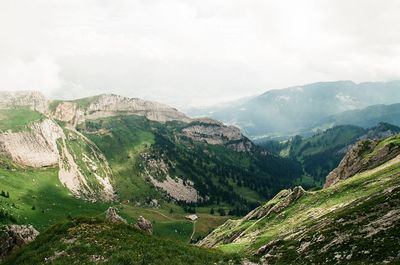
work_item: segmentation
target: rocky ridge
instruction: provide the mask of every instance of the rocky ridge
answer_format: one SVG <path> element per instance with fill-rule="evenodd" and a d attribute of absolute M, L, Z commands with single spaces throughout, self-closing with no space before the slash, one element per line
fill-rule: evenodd
<path fill-rule="evenodd" d="M 44 114 L 42 120 L 26 125 L 30 129 L 22 132 L 9 131 L 0 134 L 0 152 L 9 156 L 20 165 L 38 168 L 59 166 L 59 180 L 77 197 L 92 200 L 115 200 L 114 190 L 112 181 L 113 175 L 106 158 L 96 145 L 76 130 L 77 126 L 89 120 L 125 115 L 136 115 L 145 117 L 150 120 L 162 123 L 173 121 L 183 124 L 183 129 L 176 132 L 176 136 L 211 145 L 221 145 L 239 152 L 247 152 L 252 150 L 253 146 L 252 142 L 242 135 L 238 128 L 226 125 L 211 119 L 192 119 L 173 108 L 159 103 L 114 95 L 102 95 L 70 101 L 50 101 L 38 92 L 17 92 L 13 93 L 4 93 L 4 97 L 0 101 L 0 108 L 7 108 L 26 107 Z M 162 190 L 169 196 L 176 200 L 190 203 L 202 200 L 191 181 L 169 175 L 169 169 L 170 165 L 159 159 L 147 160 L 146 176 L 154 186 Z M 162 179 L 158 178 L 156 174 L 162 174 Z M 155 168 L 162 171 L 154 173 Z M 57 122 L 62 121 L 62 125 Z"/>
<path fill-rule="evenodd" d="M 348 152 L 342 160 L 337 168 L 335 169 L 327 176 L 326 181 L 324 188 L 327 188 L 358 173 L 366 170 L 374 168 L 381 165 L 395 157 L 400 154 L 400 146 L 393 144 L 389 144 L 379 145 L 380 143 L 384 143 L 385 140 L 381 141 L 375 140 L 368 140 L 362 140 L 356 143 Z"/>
<path fill-rule="evenodd" d="M 267 203 L 255 209 L 239 220 L 230 220 L 221 226 L 198 243 L 199 246 L 211 248 L 224 244 L 239 242 L 246 231 L 249 227 L 242 225 L 250 221 L 254 222 L 251 226 L 256 226 L 257 222 L 272 215 L 278 214 L 293 204 L 299 199 L 307 194 L 301 186 L 295 187 L 292 191 L 291 189 L 281 191 L 272 199 Z M 224 233 L 226 232 L 220 233 L 225 230 L 230 232 Z"/>

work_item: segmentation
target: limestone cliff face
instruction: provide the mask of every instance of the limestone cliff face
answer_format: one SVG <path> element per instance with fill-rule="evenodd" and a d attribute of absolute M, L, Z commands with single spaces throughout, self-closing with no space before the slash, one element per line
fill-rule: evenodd
<path fill-rule="evenodd" d="M 394 144 L 380 145 L 380 141 L 374 140 L 361 140 L 352 147 L 342 160 L 337 168 L 335 169 L 327 176 L 326 181 L 324 188 L 327 188 L 337 183 L 342 180 L 348 179 L 358 173 L 377 167 L 394 158 L 400 154 L 400 147 Z"/>
<path fill-rule="evenodd" d="M 30 131 L 18 132 L 6 132 L 0 134 L 0 153 L 7 154 L 15 161 L 23 165 L 34 167 L 44 167 L 58 164 L 59 159 L 59 155 L 57 147 L 57 140 L 64 136 L 62 129 L 50 119 L 46 119 L 42 121 L 33 123 L 30 127 Z"/>
<path fill-rule="evenodd" d="M 87 118 L 102 116 L 112 116 L 123 113 L 133 114 L 141 116 L 144 116 L 150 120 L 161 122 L 174 121 L 190 122 L 191 119 L 175 109 L 163 104 L 155 102 L 149 101 L 144 100 L 136 98 L 128 98 L 116 95 L 100 95 L 96 101 L 89 105 L 86 111 Z"/>
<path fill-rule="evenodd" d="M 116 95 L 100 95 L 86 100 L 90 102 L 85 106 L 79 106 L 77 101 L 68 101 L 59 103 L 52 115 L 58 119 L 69 123 L 69 124 L 74 126 L 87 120 L 124 115 L 134 115 L 143 116 L 153 121 L 164 123 L 168 121 L 173 121 L 190 122 L 191 119 L 175 109 L 163 104 L 158 103 L 135 98 L 129 98 Z"/>
<path fill-rule="evenodd" d="M 240 131 L 237 127 L 231 126 L 226 126 L 222 123 L 211 120 L 200 120 L 195 122 L 191 125 L 183 129 L 182 132 L 185 136 L 195 141 L 203 142 L 208 144 L 215 145 L 222 145 L 239 152 L 246 152 L 251 150 L 253 146 L 252 142 L 242 135 Z"/>
<path fill-rule="evenodd" d="M 145 167 L 144 173 L 145 175 L 155 187 L 166 193 L 168 196 L 177 201 L 189 203 L 195 203 L 203 200 L 203 198 L 199 195 L 197 190 L 194 187 L 194 183 L 188 180 L 184 180 L 178 177 L 170 177 L 170 164 L 168 160 L 164 155 L 160 154 L 156 157 L 150 155 L 146 153 L 142 153 L 141 157 L 145 164 L 144 169 Z"/>
<path fill-rule="evenodd" d="M 27 131 L 15 132 L 9 131 L 0 134 L 0 153 L 9 157 L 20 165 L 37 168 L 55 166 L 59 166 L 59 178 L 61 183 L 66 187 L 77 197 L 81 197 L 90 200 L 104 200 L 108 201 L 114 199 L 114 191 L 111 183 L 112 173 L 104 156 L 95 148 L 91 147 L 91 143 L 85 143 L 83 139 L 79 139 L 87 148 L 80 154 L 73 153 L 67 142 L 78 141 L 78 138 L 70 139 L 73 132 L 66 135 L 61 127 L 51 119 L 47 118 L 46 119 L 32 123 L 29 127 Z M 98 183 L 94 187 L 89 185 L 87 180 L 88 176 L 83 173 L 88 171 L 92 172 L 95 179 L 92 183 Z M 80 162 L 78 167 L 77 161 Z M 85 170 L 80 167 L 85 167 Z"/>
<path fill-rule="evenodd" d="M 9 108 L 13 107 L 22 106 L 31 108 L 33 110 L 43 113 L 47 111 L 48 107 L 48 102 L 44 95 L 39 92 L 35 91 L 18 91 L 16 92 L 0 92 L 0 108 Z"/>

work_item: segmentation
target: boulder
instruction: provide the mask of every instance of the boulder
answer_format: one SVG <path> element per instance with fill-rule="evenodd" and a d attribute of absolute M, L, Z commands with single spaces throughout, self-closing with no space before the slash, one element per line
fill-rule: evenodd
<path fill-rule="evenodd" d="M 153 229 L 152 225 L 150 221 L 141 216 L 140 216 L 137 221 L 136 226 L 139 229 L 145 232 L 150 235 L 152 235 L 153 231 Z"/>
<path fill-rule="evenodd" d="M 33 241 L 40 233 L 32 226 L 28 225 L 7 225 L 9 226 L 4 226 L 0 228 L 0 263 L 8 256 L 21 247 Z"/>
<path fill-rule="evenodd" d="M 118 216 L 117 209 L 114 207 L 109 207 L 106 212 L 106 220 L 112 223 L 122 223 L 127 224 L 127 221 L 119 215 Z"/>

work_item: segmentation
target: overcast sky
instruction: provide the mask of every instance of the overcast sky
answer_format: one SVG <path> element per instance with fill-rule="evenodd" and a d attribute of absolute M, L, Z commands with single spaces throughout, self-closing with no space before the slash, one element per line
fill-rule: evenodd
<path fill-rule="evenodd" d="M 366 81 L 400 79 L 400 1 L 395 0 L 206 0 L 0 0 L 0 90 L 39 90 L 54 98 L 74 98 L 103 93 L 115 93 L 128 96 L 156 100 L 184 109 L 190 106 L 206 105 L 264 92 L 270 89 L 321 81 L 341 80 Z"/>

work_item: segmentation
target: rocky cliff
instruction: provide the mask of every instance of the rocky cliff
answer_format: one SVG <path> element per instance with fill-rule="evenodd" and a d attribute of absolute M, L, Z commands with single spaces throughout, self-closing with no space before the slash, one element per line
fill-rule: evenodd
<path fill-rule="evenodd" d="M 47 111 L 48 107 L 48 100 L 44 96 L 44 95 L 39 92 L 35 91 L 28 91 L 6 92 L 0 92 L 0 109 L 18 107 L 27 107 L 39 112 L 43 113 Z"/>
<path fill-rule="evenodd" d="M 87 120 L 124 115 L 134 115 L 143 116 L 149 119 L 149 120 L 161 122 L 173 121 L 190 122 L 191 119 L 175 109 L 160 103 L 134 98 L 129 98 L 111 94 L 109 95 L 102 95 L 84 99 L 54 103 L 56 105 L 55 110 L 51 113 L 58 119 L 67 122 L 74 126 Z"/>
<path fill-rule="evenodd" d="M 360 172 L 377 167 L 392 159 L 400 154 L 400 146 L 391 141 L 398 138 L 396 136 L 382 140 L 362 140 L 355 144 L 348 152 L 342 160 L 337 168 L 335 169 L 327 176 L 324 188 L 327 188 L 341 181 L 349 178 Z"/>
<path fill-rule="evenodd" d="M 233 126 L 226 126 L 222 123 L 218 122 L 208 119 L 207 120 L 201 119 L 203 120 L 197 120 L 182 130 L 183 135 L 195 141 L 202 142 L 213 145 L 222 145 L 239 152 L 248 152 L 254 147 L 252 142 L 244 136 L 242 134 L 238 128 Z"/>

